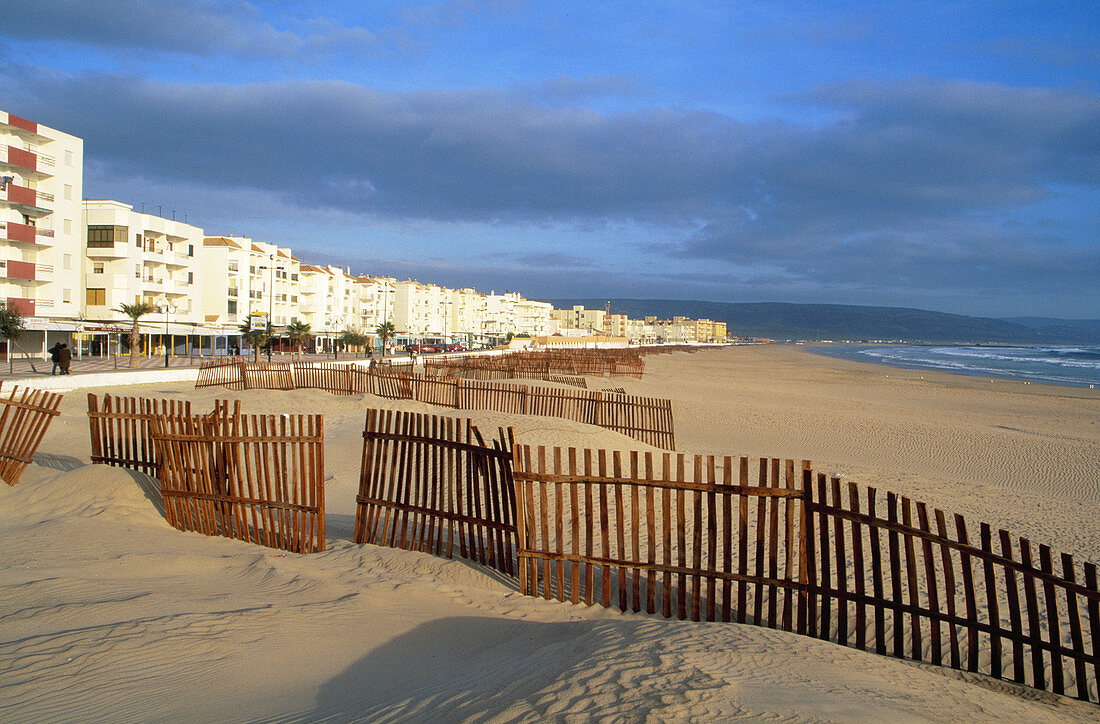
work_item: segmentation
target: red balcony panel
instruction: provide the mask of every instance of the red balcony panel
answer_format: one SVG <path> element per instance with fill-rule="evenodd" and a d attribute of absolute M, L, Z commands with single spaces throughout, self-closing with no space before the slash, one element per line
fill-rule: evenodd
<path fill-rule="evenodd" d="M 9 114 L 8 115 L 8 124 L 36 134 L 38 133 L 38 128 L 37 123 Z"/>
<path fill-rule="evenodd" d="M 34 226 L 8 221 L 5 225 L 2 235 L 6 240 L 34 243 L 36 242 L 36 229 Z"/>
<path fill-rule="evenodd" d="M 33 171 L 37 171 L 37 155 L 32 152 L 8 146 L 7 151 L 7 159 L 8 163 L 14 165 Z"/>
<path fill-rule="evenodd" d="M 8 307 L 17 311 L 21 315 L 25 317 L 34 316 L 35 312 L 35 300 L 31 299 L 7 297 L 6 302 Z"/>
<path fill-rule="evenodd" d="M 37 195 L 36 190 L 8 183 L 8 200 L 11 202 L 33 206 L 37 206 Z"/>
<path fill-rule="evenodd" d="M 35 280 L 35 264 L 32 262 L 26 262 L 10 260 L 7 262 L 8 278 L 16 279 Z"/>

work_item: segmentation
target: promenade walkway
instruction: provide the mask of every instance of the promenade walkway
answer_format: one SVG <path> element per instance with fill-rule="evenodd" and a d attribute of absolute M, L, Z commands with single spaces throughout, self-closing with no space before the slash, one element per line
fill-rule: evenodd
<path fill-rule="evenodd" d="M 130 367 L 130 359 L 126 355 L 115 358 L 93 357 L 73 358 L 69 376 L 51 376 L 52 362 L 47 359 L 16 357 L 9 368 L 8 360 L 0 360 L 0 381 L 10 384 L 51 389 L 152 382 L 194 380 L 201 364 L 212 359 L 211 357 L 170 357 L 166 368 L 164 356 L 138 357 L 136 367 Z M 271 362 L 301 361 L 305 362 L 334 361 L 333 354 L 309 354 L 273 353 Z M 340 362 L 359 361 L 364 362 L 368 359 L 365 354 L 340 353 L 334 360 Z M 405 355 L 391 355 L 385 359 L 405 359 Z M 261 352 L 260 362 L 267 361 L 267 356 Z"/>

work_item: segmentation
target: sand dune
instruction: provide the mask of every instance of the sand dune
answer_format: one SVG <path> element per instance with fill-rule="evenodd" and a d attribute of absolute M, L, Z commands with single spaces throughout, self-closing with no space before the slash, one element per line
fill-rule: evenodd
<path fill-rule="evenodd" d="M 240 396 L 245 412 L 323 412 L 325 416 L 329 551 L 305 557 L 175 530 L 167 526 L 143 475 L 90 465 L 84 394 L 71 392 L 19 487 L 0 487 L 0 669 L 0 719 L 5 721 L 312 720 L 448 720 L 511 721 L 545 719 L 1034 720 L 1100 719 L 1099 707 L 972 675 L 885 658 L 798 636 L 747 626 L 674 622 L 522 597 L 508 579 L 470 564 L 351 543 L 364 410 L 368 405 L 453 414 L 422 405 L 309 391 L 233 393 L 168 384 L 110 390 L 114 394 L 184 397 L 206 410 L 216 397 Z M 1100 533 L 1097 529 L 1100 403 L 1096 395 L 1043 387 L 986 389 L 974 380 L 885 370 L 772 347 L 650 358 L 646 379 L 622 381 L 629 392 L 675 399 L 678 444 L 686 452 L 808 457 L 848 476 L 998 524 L 1092 560 L 1100 560 Z M 484 431 L 511 423 L 527 443 L 648 449 L 607 430 L 559 420 L 473 413 Z"/>

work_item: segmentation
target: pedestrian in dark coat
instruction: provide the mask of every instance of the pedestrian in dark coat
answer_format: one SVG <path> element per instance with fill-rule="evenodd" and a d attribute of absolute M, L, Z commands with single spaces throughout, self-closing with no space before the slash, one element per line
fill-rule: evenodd
<path fill-rule="evenodd" d="M 62 344 L 60 349 L 58 352 L 58 365 L 61 370 L 60 374 L 65 375 L 69 374 L 72 355 L 71 351 L 67 346 L 67 344 Z"/>
<path fill-rule="evenodd" d="M 62 347 L 62 343 L 59 342 L 49 349 L 50 354 L 50 358 L 53 364 L 51 372 L 51 375 L 56 375 L 59 367 L 59 353 Z"/>

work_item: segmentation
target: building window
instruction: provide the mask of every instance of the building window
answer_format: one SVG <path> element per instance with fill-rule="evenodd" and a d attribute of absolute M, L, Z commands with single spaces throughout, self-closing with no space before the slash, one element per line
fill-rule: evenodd
<path fill-rule="evenodd" d="M 187 275 L 187 284 L 193 284 L 193 272 L 188 272 Z"/>
<path fill-rule="evenodd" d="M 62 299 L 63 303 L 71 303 L 71 289 L 63 289 L 63 294 Z"/>
<path fill-rule="evenodd" d="M 227 305 L 227 311 L 229 315 L 236 315 L 237 311 L 237 302 L 234 298 L 234 300 L 228 300 Z"/>
<path fill-rule="evenodd" d="M 70 270 L 72 265 L 72 254 L 63 254 L 62 261 L 62 266 L 64 270 Z"/>
<path fill-rule="evenodd" d="M 64 162 L 66 166 L 73 166 L 73 154 L 71 150 L 65 150 L 64 155 Z"/>
<path fill-rule="evenodd" d="M 194 247 L 193 243 L 188 245 L 188 249 L 187 256 L 189 257 L 193 257 L 194 255 Z"/>
<path fill-rule="evenodd" d="M 73 188 L 71 184 L 64 184 L 64 200 L 72 200 L 72 196 Z"/>
<path fill-rule="evenodd" d="M 88 288 L 86 291 L 86 306 L 106 306 L 106 290 L 102 288 L 98 289 Z"/>
<path fill-rule="evenodd" d="M 72 219 L 64 219 L 63 224 L 63 230 L 65 234 L 72 234 Z"/>
<path fill-rule="evenodd" d="M 127 227 L 102 225 L 94 225 L 88 227 L 88 237 L 87 244 L 89 248 L 113 248 L 115 241 L 123 243 L 128 233 Z"/>
<path fill-rule="evenodd" d="M 228 271 L 235 272 L 239 271 L 239 265 L 237 261 L 228 261 Z"/>
<path fill-rule="evenodd" d="M 104 263 L 93 263 L 93 274 L 104 274 Z"/>

